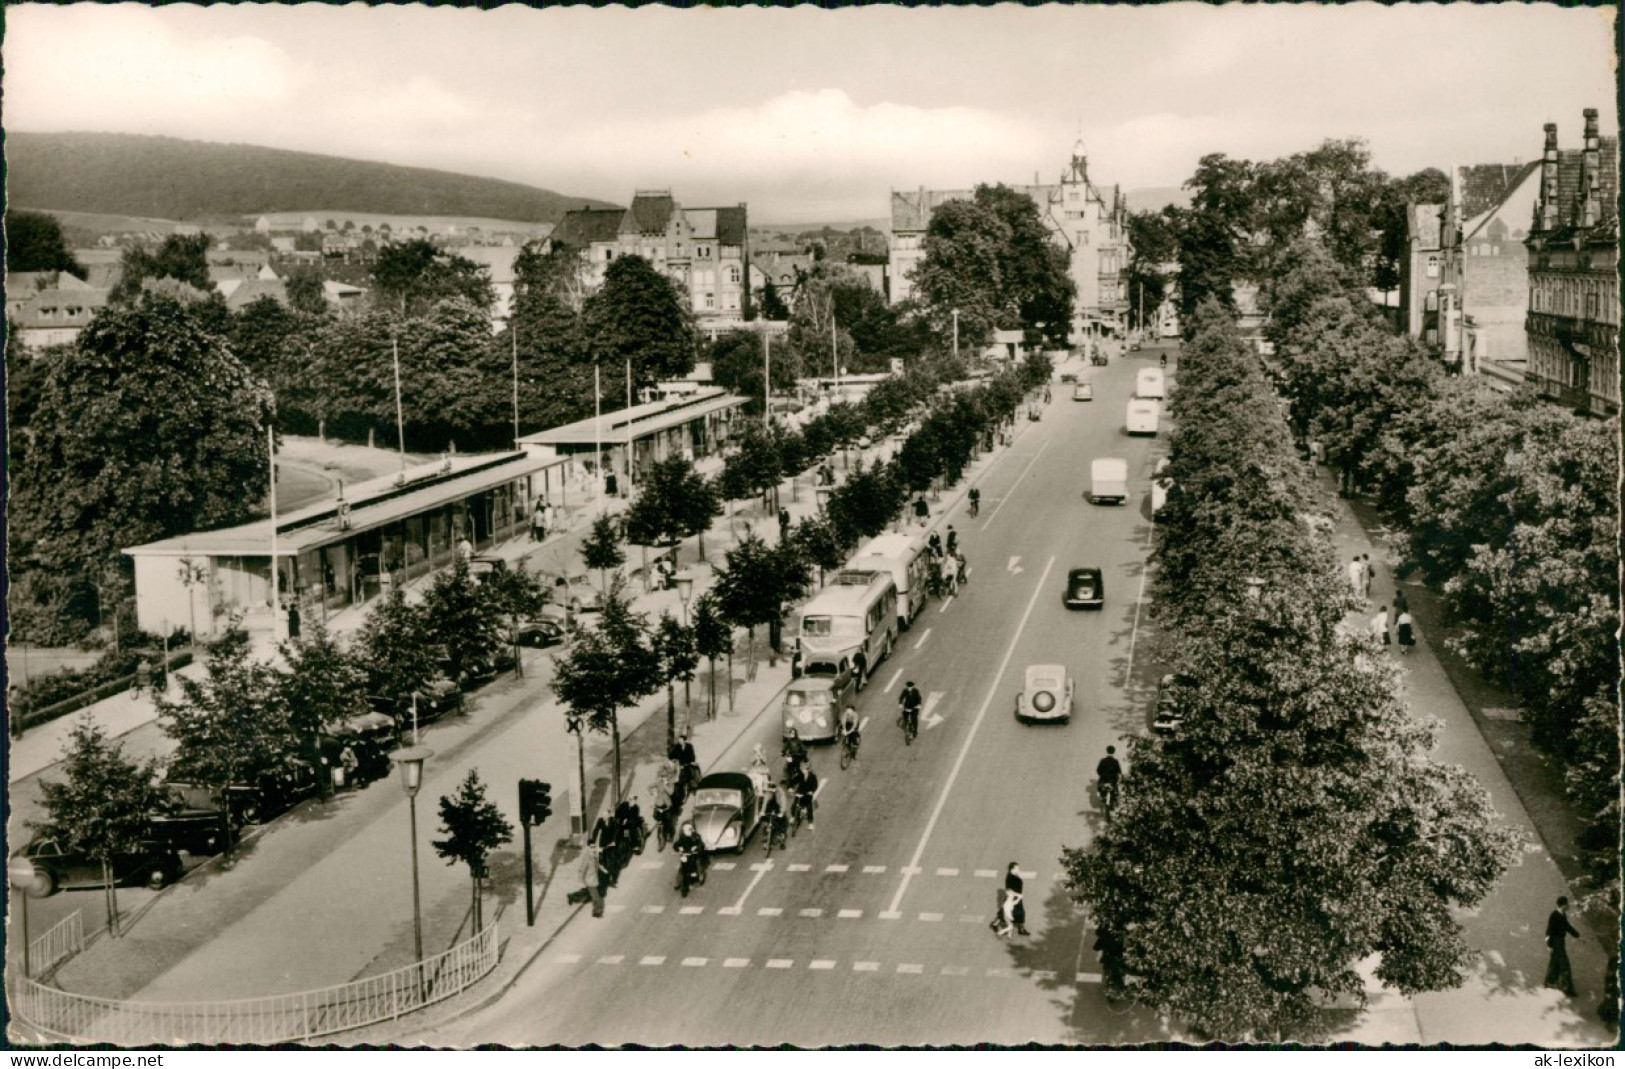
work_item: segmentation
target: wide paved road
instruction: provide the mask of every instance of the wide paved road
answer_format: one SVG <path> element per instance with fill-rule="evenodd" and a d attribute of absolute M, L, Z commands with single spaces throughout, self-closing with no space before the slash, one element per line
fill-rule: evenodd
<path fill-rule="evenodd" d="M 952 515 L 971 566 L 971 582 L 959 598 L 929 605 L 858 703 L 866 722 L 861 760 L 844 774 L 827 748 L 812 755 L 822 782 L 817 823 L 765 863 L 758 836 L 742 857 L 717 857 L 707 884 L 683 900 L 673 889 L 674 859 L 650 850 L 626 871 L 601 921 L 581 913 L 499 1002 L 432 1038 L 443 1043 L 793 1045 L 1151 1041 L 1165 1036 L 1154 1016 L 1107 1006 L 1100 992 L 1091 931 L 1063 893 L 1060 848 L 1087 842 L 1098 818 L 1090 785 L 1094 763 L 1121 734 L 1145 730 L 1150 703 L 1142 616 L 1136 613 L 1149 537 L 1148 476 L 1165 443 L 1123 434 L 1124 409 L 1141 359 L 1081 371 L 1095 385 L 1095 401 L 1073 402 L 1070 387 L 1058 386 L 1041 422 L 1024 424 L 1016 444 L 981 479 L 982 515 Z M 1075 717 L 1067 726 L 1023 726 L 1011 716 L 1026 664 L 1064 663 L 1077 683 Z M 1030 938 L 1001 942 L 987 928 L 1006 866 L 1013 860 L 1025 874 Z M 1127 458 L 1132 494 L 1126 507 L 1096 507 L 1084 500 L 1091 458 Z M 1066 568 L 1088 564 L 1105 569 L 1107 606 L 1101 613 L 1069 613 L 1060 602 Z M 906 748 L 894 722 L 897 696 L 908 678 L 928 696 L 921 737 Z M 754 742 L 776 751 L 778 719 L 767 714 L 751 727 L 718 767 L 744 767 Z"/>

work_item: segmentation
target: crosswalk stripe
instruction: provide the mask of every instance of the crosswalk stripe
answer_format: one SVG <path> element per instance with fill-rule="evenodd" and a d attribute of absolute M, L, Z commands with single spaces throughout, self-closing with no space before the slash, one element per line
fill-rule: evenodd
<path fill-rule="evenodd" d="M 959 872 L 958 868 L 937 868 L 936 875 L 940 877 L 954 877 L 958 876 Z"/>
<path fill-rule="evenodd" d="M 938 912 L 923 912 L 919 914 L 919 920 L 927 922 L 937 922 L 943 920 L 943 914 Z"/>
<path fill-rule="evenodd" d="M 907 963 L 899 963 L 896 968 L 896 972 L 900 974 L 913 974 L 917 975 L 923 973 L 923 967 L 921 964 Z"/>
<path fill-rule="evenodd" d="M 646 956 L 640 959 L 639 964 L 643 966 L 658 966 L 663 965 L 666 960 L 665 956 Z"/>
<path fill-rule="evenodd" d="M 623 913 L 627 908 L 625 904 L 608 904 L 605 909 L 610 913 Z"/>
<path fill-rule="evenodd" d="M 682 906 L 678 912 L 682 915 L 698 915 L 704 913 L 704 907 L 698 906 Z"/>
<path fill-rule="evenodd" d="M 973 914 L 960 914 L 958 918 L 960 923 L 975 923 L 985 919 L 983 915 Z"/>
<path fill-rule="evenodd" d="M 754 872 L 770 871 L 772 867 L 771 862 L 758 862 L 750 865 L 750 870 Z"/>
<path fill-rule="evenodd" d="M 621 964 L 624 960 L 624 955 L 609 955 L 607 956 L 602 956 L 597 959 L 597 963 L 603 965 L 616 965 Z"/>
<path fill-rule="evenodd" d="M 845 873 L 849 870 L 849 866 L 844 864 L 831 864 L 826 866 L 824 871 L 827 873 Z"/>
<path fill-rule="evenodd" d="M 868 962 L 854 962 L 853 967 L 853 971 L 859 971 L 874 972 L 879 970 L 879 963 L 870 961 Z"/>
<path fill-rule="evenodd" d="M 708 964 L 709 959 L 705 957 L 685 957 L 681 963 L 684 967 L 702 967 Z"/>
<path fill-rule="evenodd" d="M 721 907 L 717 912 L 721 915 L 732 916 L 736 916 L 740 915 L 742 911 L 741 907 L 735 906 Z"/>
<path fill-rule="evenodd" d="M 561 964 L 577 964 L 582 960 L 583 955 L 576 953 L 567 953 L 559 956 L 556 960 Z"/>
<path fill-rule="evenodd" d="M 788 871 L 793 872 L 805 872 L 810 871 L 811 866 L 809 864 L 801 863 L 791 864 L 788 867 Z"/>
<path fill-rule="evenodd" d="M 730 861 L 716 861 L 711 864 L 711 868 L 721 871 L 730 871 L 736 868 L 738 862 Z"/>
<path fill-rule="evenodd" d="M 963 966 L 943 966 L 941 970 L 941 975 L 948 976 L 967 976 L 970 968 Z"/>
<path fill-rule="evenodd" d="M 646 914 L 652 914 L 656 915 L 664 913 L 666 907 L 663 905 L 646 905 L 641 908 L 640 912 Z"/>
<path fill-rule="evenodd" d="M 838 919 L 856 919 L 862 917 L 864 911 L 857 909 L 841 909 L 838 913 Z"/>
<path fill-rule="evenodd" d="M 751 960 L 744 958 L 727 958 L 723 963 L 723 968 L 744 968 L 749 966 Z"/>
<path fill-rule="evenodd" d="M 793 967 L 794 962 L 790 959 L 769 959 L 766 963 L 765 967 L 771 969 L 788 969 Z"/>
<path fill-rule="evenodd" d="M 975 869 L 974 876 L 978 878 L 996 878 L 997 874 L 996 870 L 988 869 Z"/>
<path fill-rule="evenodd" d="M 757 910 L 758 916 L 776 917 L 782 915 L 784 909 L 777 907 L 762 907 Z"/>
<path fill-rule="evenodd" d="M 901 913 L 897 911 L 886 910 L 879 913 L 878 917 L 883 920 L 891 920 L 900 919 Z"/>
<path fill-rule="evenodd" d="M 809 962 L 809 970 L 832 970 L 835 966 L 836 962 L 830 959 L 820 959 Z"/>
<path fill-rule="evenodd" d="M 862 870 L 864 874 L 884 874 L 886 871 L 886 866 L 876 865 L 865 865 Z"/>
<path fill-rule="evenodd" d="M 823 912 L 822 908 L 809 908 L 801 909 L 798 914 L 800 917 L 809 918 L 817 918 L 822 916 Z"/>

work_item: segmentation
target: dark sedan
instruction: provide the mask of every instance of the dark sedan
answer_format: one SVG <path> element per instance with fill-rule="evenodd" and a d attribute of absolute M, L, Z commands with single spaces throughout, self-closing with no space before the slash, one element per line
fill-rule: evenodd
<path fill-rule="evenodd" d="M 34 837 L 21 853 L 33 863 L 38 877 L 29 893 L 36 897 L 44 897 L 66 889 L 92 889 L 106 886 L 103 868 L 99 860 L 71 851 L 57 840 L 42 835 Z M 163 886 L 181 876 L 182 866 L 178 855 L 164 844 L 149 841 L 137 852 L 117 855 L 112 859 L 111 870 L 115 884 L 145 884 L 155 888 Z"/>
<path fill-rule="evenodd" d="M 1068 609 L 1097 609 L 1103 607 L 1104 591 L 1102 572 L 1099 568 L 1075 568 L 1068 572 L 1063 602 Z"/>

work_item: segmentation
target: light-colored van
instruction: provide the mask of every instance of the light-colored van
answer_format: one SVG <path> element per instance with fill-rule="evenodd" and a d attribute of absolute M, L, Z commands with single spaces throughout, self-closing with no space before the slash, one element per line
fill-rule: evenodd
<path fill-rule="evenodd" d="M 1160 412 L 1160 404 L 1157 400 L 1137 397 L 1132 399 L 1127 403 L 1126 414 L 1126 430 L 1129 435 L 1157 435 Z"/>
<path fill-rule="evenodd" d="M 1126 501 L 1128 494 L 1128 466 L 1126 460 L 1115 458 L 1102 458 L 1093 461 L 1091 467 L 1091 485 L 1088 497 L 1091 502 L 1097 504 L 1110 503 L 1121 504 Z"/>
<path fill-rule="evenodd" d="M 865 586 L 837 584 L 828 587 L 804 605 L 800 611 L 799 632 L 804 658 L 809 663 L 816 660 L 838 662 L 843 657 L 849 657 L 860 680 L 866 679 L 891 652 L 898 632 L 896 588 L 889 574 L 876 571 Z"/>
<path fill-rule="evenodd" d="M 1165 380 L 1163 371 L 1157 368 L 1147 368 L 1137 371 L 1135 397 L 1160 400 L 1165 398 Z"/>
<path fill-rule="evenodd" d="M 866 543 L 846 565 L 848 571 L 882 571 L 891 576 L 897 592 L 897 619 L 899 628 L 905 631 L 924 607 L 926 601 L 930 568 L 929 548 L 926 538 L 918 534 L 893 532 L 880 535 Z"/>

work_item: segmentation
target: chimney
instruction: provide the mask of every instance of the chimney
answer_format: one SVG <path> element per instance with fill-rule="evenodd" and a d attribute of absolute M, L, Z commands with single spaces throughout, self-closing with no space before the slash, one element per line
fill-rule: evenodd
<path fill-rule="evenodd" d="M 1588 228 L 1596 225 L 1600 216 L 1600 142 L 1598 130 L 1598 111 L 1594 108 L 1586 108 L 1583 113 L 1585 121 L 1583 163 L 1581 182 L 1581 224 Z"/>
<path fill-rule="evenodd" d="M 1554 230 L 1558 225 L 1557 182 L 1558 162 L 1557 123 L 1545 123 L 1544 128 L 1545 137 L 1541 168 L 1541 190 L 1539 206 L 1540 230 Z"/>

